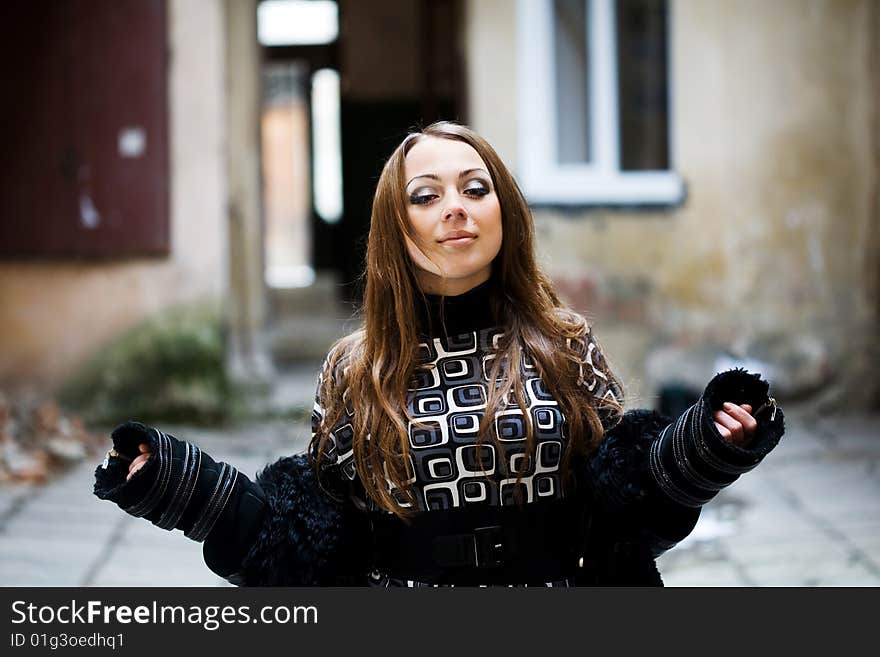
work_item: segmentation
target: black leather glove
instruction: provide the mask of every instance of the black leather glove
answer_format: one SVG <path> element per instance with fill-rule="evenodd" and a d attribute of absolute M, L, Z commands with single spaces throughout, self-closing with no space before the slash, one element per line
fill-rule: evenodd
<path fill-rule="evenodd" d="M 97 497 L 111 501 L 133 516 L 144 517 L 160 528 L 168 530 L 181 529 L 187 537 L 198 542 L 205 541 L 232 498 L 238 496 L 243 488 L 253 484 L 232 466 L 222 462 L 217 462 L 196 446 L 138 422 L 128 422 L 117 427 L 111 434 L 113 448 L 95 472 L 94 492 Z M 126 481 L 130 462 L 140 454 L 138 444 L 149 443 L 150 455 L 146 463 Z"/>
<path fill-rule="evenodd" d="M 664 430 L 660 437 L 652 446 L 650 457 L 651 469 L 658 485 L 670 498 L 685 506 L 698 508 L 714 497 L 719 491 L 756 466 L 778 443 L 784 432 L 784 414 L 769 393 L 769 383 L 761 379 L 760 375 L 739 368 L 715 375 L 709 383 L 700 399 Z M 715 426 L 713 416 L 715 411 L 721 410 L 725 400 L 737 405 L 750 404 L 758 425 L 748 447 L 738 446 L 722 437 Z"/>

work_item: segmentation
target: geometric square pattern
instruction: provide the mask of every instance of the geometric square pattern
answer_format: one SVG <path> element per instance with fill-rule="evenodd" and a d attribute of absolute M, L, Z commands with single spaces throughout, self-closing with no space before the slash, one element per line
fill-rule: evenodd
<path fill-rule="evenodd" d="M 490 383 L 488 376 L 494 363 L 494 348 L 504 336 L 498 328 L 491 328 L 449 337 L 437 338 L 419 345 L 420 367 L 415 371 L 408 393 L 408 409 L 414 421 L 408 424 L 409 445 L 415 476 L 412 484 L 419 510 L 439 510 L 476 504 L 497 506 L 563 496 L 558 470 L 567 441 L 565 420 L 556 401 L 546 388 L 532 359 L 524 356 L 521 369 L 525 406 L 520 406 L 511 392 L 506 395 L 506 405 L 496 414 L 493 425 L 486 428 L 497 436 L 502 451 L 488 435 L 479 445 L 480 427 L 485 415 Z M 348 411 L 331 434 L 333 444 L 327 454 L 349 480 L 356 477 L 352 454 L 353 422 Z M 602 385 L 608 378 L 593 365 L 592 357 L 595 347 L 588 334 L 578 350 L 586 356 L 581 366 L 582 382 L 595 394 L 614 394 Z M 533 424 L 537 449 L 531 457 L 525 453 L 526 413 Z M 323 406 L 316 400 L 312 421 L 317 424 L 323 416 Z"/>

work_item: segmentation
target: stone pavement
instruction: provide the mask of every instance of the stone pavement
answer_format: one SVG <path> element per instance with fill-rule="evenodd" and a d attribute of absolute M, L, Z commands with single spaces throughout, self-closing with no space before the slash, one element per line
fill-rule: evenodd
<path fill-rule="evenodd" d="M 697 527 L 687 539 L 657 560 L 667 586 L 879 586 L 880 578 L 880 415 L 851 415 L 820 419 L 785 403 L 787 432 L 781 444 L 757 469 L 745 475 L 705 507 Z M 0 486 L 0 586 L 230 586 L 203 565 L 200 545 L 185 539 L 180 531 L 165 532 L 92 496 L 93 471 L 98 462 L 82 464 L 44 486 Z M 276 457 L 303 449 L 309 431 L 305 424 L 277 421 L 229 431 L 164 426 L 165 431 L 197 443 L 218 459 L 229 461 L 250 476 Z"/>

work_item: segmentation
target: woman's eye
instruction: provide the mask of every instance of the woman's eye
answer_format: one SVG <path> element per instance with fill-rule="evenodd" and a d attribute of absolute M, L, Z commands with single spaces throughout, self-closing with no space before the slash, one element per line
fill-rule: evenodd
<path fill-rule="evenodd" d="M 421 205 L 425 204 L 430 203 L 433 199 L 438 198 L 438 195 L 433 193 L 427 192 L 417 192 L 410 195 L 410 202 L 415 205 Z"/>
<path fill-rule="evenodd" d="M 490 190 L 486 187 L 482 185 L 475 185 L 465 189 L 464 193 L 470 196 L 479 198 L 488 195 Z"/>

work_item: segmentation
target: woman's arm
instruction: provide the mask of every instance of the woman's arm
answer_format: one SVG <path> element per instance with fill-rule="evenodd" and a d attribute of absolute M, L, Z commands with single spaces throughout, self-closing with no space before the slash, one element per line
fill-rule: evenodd
<path fill-rule="evenodd" d="M 243 559 L 263 521 L 266 510 L 265 495 L 261 487 L 231 465 L 217 461 L 194 444 L 182 441 L 156 428 L 137 422 L 128 422 L 117 427 L 111 434 L 113 447 L 104 461 L 95 471 L 94 495 L 114 502 L 129 514 L 145 518 L 161 529 L 169 530 L 180 529 L 188 539 L 205 543 L 205 554 L 210 568 L 222 576 L 227 577 Z"/>
<path fill-rule="evenodd" d="M 145 518 L 164 530 L 181 529 L 188 538 L 204 543 L 203 552 L 208 568 L 237 585 L 313 585 L 352 584 L 357 575 L 365 573 L 361 554 L 351 546 L 363 546 L 364 518 L 343 501 L 333 500 L 318 487 L 311 465 L 305 455 L 287 456 L 264 468 L 253 481 L 230 465 L 216 461 L 196 446 L 141 423 L 128 421 L 112 432 L 113 448 L 104 463 L 96 469 L 94 493 L 100 498 L 110 500 L 132 515 Z"/>
<path fill-rule="evenodd" d="M 638 530 L 656 557 L 690 534 L 697 521 L 701 508 L 721 490 L 752 469 L 775 447 L 784 432 L 784 414 L 769 395 L 769 384 L 758 375 L 738 369 L 718 374 L 712 379 L 697 402 L 674 421 L 655 412 L 641 409 L 625 413 L 620 423 L 608 431 L 589 464 L 596 502 L 601 512 L 615 516 L 622 526 Z M 753 427 L 743 406 L 756 409 Z M 725 406 L 725 401 L 733 404 L 744 413 Z"/>

